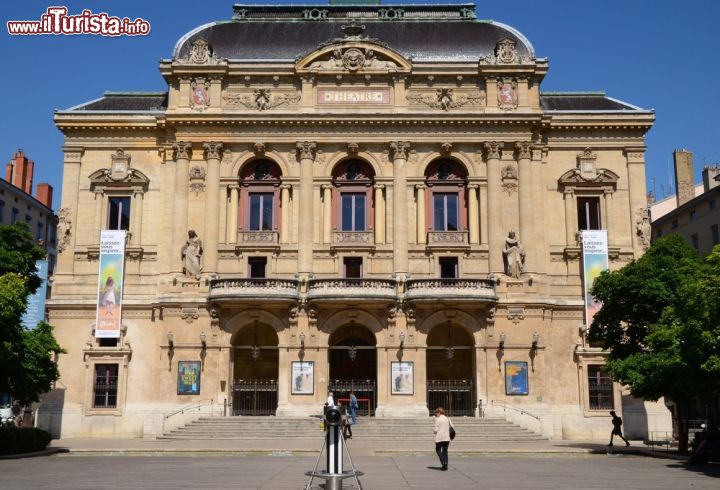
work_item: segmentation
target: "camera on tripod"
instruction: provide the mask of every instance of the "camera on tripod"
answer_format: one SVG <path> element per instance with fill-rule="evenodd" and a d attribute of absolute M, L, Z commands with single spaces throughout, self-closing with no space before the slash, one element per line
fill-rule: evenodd
<path fill-rule="evenodd" d="M 341 426 L 346 418 L 346 408 L 343 406 L 339 406 L 328 406 L 324 407 L 323 416 L 326 426 L 330 427 L 337 426 Z"/>

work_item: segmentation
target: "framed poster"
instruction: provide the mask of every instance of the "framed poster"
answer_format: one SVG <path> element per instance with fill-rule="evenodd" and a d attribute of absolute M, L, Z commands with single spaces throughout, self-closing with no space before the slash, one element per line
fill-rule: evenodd
<path fill-rule="evenodd" d="M 201 361 L 178 361 L 178 380 L 177 395 L 200 395 L 201 370 Z"/>
<path fill-rule="evenodd" d="M 411 360 L 406 362 L 391 362 L 391 395 L 414 395 L 414 364 Z"/>
<path fill-rule="evenodd" d="M 296 395 L 314 395 L 314 361 L 293 361 L 291 364 L 291 394 Z"/>
<path fill-rule="evenodd" d="M 528 395 L 529 391 L 528 386 L 528 363 L 523 361 L 505 361 L 505 379 L 506 395 Z"/>

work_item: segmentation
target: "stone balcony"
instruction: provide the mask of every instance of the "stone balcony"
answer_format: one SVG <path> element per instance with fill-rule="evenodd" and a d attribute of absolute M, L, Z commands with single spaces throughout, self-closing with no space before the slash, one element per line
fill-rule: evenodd
<path fill-rule="evenodd" d="M 427 241 L 427 246 L 430 248 L 453 249 L 463 249 L 469 247 L 468 232 L 462 231 L 433 231 L 428 232 Z"/>
<path fill-rule="evenodd" d="M 406 282 L 406 288 L 405 299 L 409 301 L 439 301 L 437 300 L 462 301 L 496 302 L 497 298 L 494 281 L 483 279 L 411 279 Z"/>
<path fill-rule="evenodd" d="M 386 301 L 395 301 L 396 297 L 396 282 L 391 279 L 340 278 L 342 279 L 317 279 L 308 281 L 308 300 L 319 301 Z"/>
<path fill-rule="evenodd" d="M 293 302 L 299 300 L 299 281 L 290 279 L 262 278 L 230 278 L 211 280 L 209 292 L 209 300 L 220 304 L 225 303 L 231 303 L 240 300 L 254 300 L 274 303 Z"/>
<path fill-rule="evenodd" d="M 375 247 L 374 234 L 372 231 L 359 232 L 337 231 L 332 233 L 332 247 L 335 248 L 361 249 L 365 248 L 369 249 Z"/>

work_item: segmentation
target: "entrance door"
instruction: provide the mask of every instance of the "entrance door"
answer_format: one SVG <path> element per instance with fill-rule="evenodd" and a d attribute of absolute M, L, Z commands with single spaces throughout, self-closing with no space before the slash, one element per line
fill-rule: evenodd
<path fill-rule="evenodd" d="M 237 333 L 233 342 L 233 360 L 232 411 L 233 415 L 257 416 L 266 415 L 275 415 L 278 401 L 278 366 L 279 362 L 278 341 L 277 335 L 271 327 L 257 323 L 244 328 Z"/>
<path fill-rule="evenodd" d="M 437 407 L 443 407 L 446 413 L 451 416 L 473 416 L 475 412 L 475 368 L 473 340 L 470 334 L 461 326 L 448 323 L 434 327 L 430 332 L 427 339 L 426 367 L 427 371 L 427 404 L 431 416 Z"/>
<path fill-rule="evenodd" d="M 333 391 L 335 402 L 348 406 L 350 397 L 350 391 L 354 391 L 359 404 L 358 415 L 374 415 L 377 403 L 376 390 L 377 365 L 376 341 L 373 333 L 365 327 L 351 324 L 339 329 L 331 335 L 329 343 L 329 357 L 330 373 L 329 390 Z"/>

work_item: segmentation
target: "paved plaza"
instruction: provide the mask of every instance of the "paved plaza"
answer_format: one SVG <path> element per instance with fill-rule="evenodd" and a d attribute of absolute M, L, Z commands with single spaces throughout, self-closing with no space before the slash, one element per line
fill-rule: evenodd
<path fill-rule="evenodd" d="M 444 489 L 448 490 L 477 489 L 500 490 L 510 489 L 557 490 L 572 489 L 605 490 L 609 488 L 636 489 L 717 489 L 720 485 L 720 467 L 714 466 L 691 469 L 681 461 L 628 455 L 550 454 L 462 456 L 451 454 L 450 471 L 438 472 L 436 459 L 426 454 L 393 456 L 357 457 L 355 463 L 366 475 L 360 479 L 364 489 Z M 23 489 L 100 489 L 104 488 L 203 489 L 233 488 L 238 489 L 302 489 L 308 480 L 303 473 L 313 467 L 316 459 L 309 455 L 298 456 L 285 453 L 264 456 L 223 454 L 214 456 L 198 455 L 173 456 L 148 454 L 143 456 L 78 455 L 71 453 L 67 455 L 0 461 L 0 487 Z M 349 479 L 343 488 L 356 488 Z M 323 488 L 317 480 L 314 489 Z"/>

